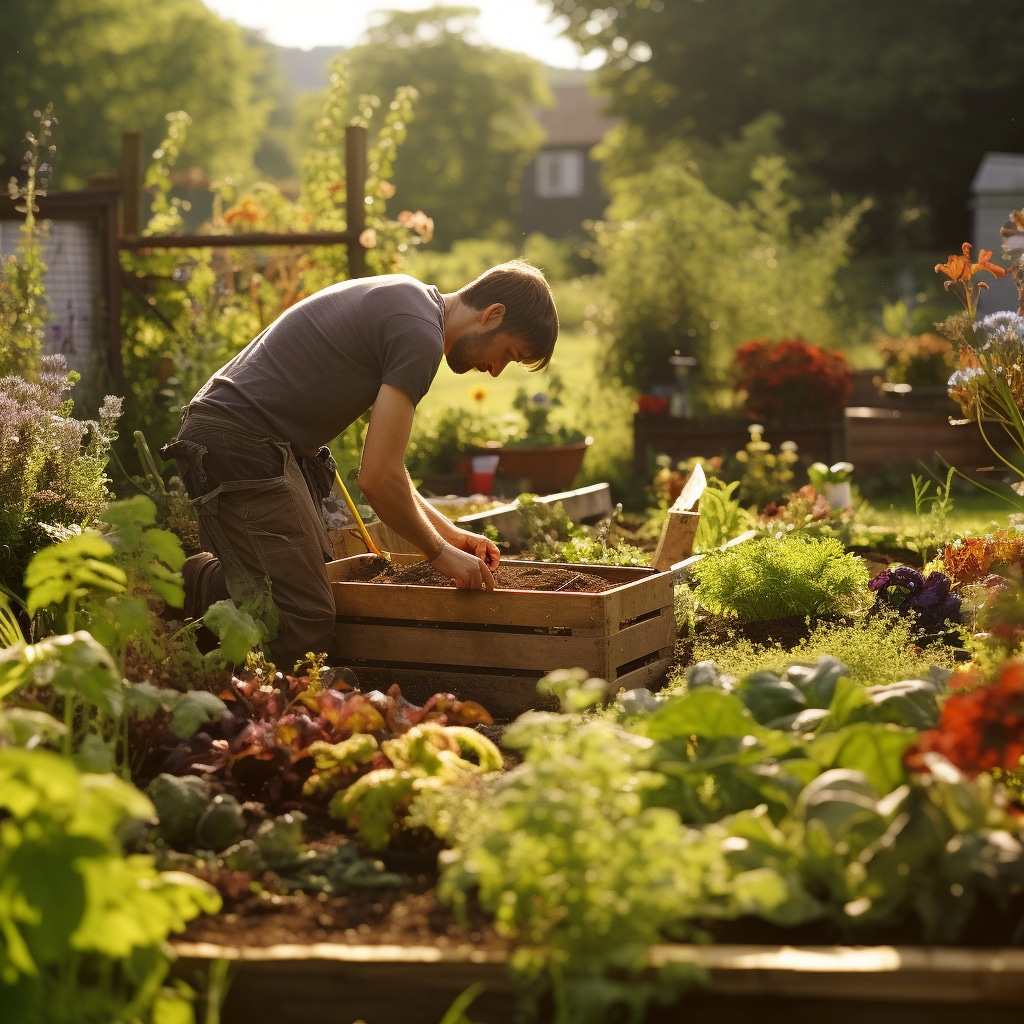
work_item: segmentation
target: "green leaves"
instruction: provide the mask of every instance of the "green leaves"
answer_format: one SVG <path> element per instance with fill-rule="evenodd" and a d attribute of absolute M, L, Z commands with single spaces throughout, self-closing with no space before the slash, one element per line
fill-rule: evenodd
<path fill-rule="evenodd" d="M 91 977 L 90 1000 L 105 997 L 107 1002 L 95 1019 L 114 1019 L 127 993 L 115 993 L 118 977 L 111 964 L 144 952 L 163 960 L 162 942 L 200 913 L 219 910 L 220 900 L 212 888 L 192 877 L 156 872 L 151 857 L 123 855 L 115 830 L 128 818 L 150 819 L 154 808 L 142 793 L 112 775 L 82 775 L 69 760 L 47 751 L 0 747 L 0 982 L 13 987 L 44 1019 L 57 1019 L 38 1008 L 72 1002 L 78 985 Z M 97 976 L 107 978 L 106 985 L 96 983 Z"/>
<path fill-rule="evenodd" d="M 863 611 L 868 601 L 868 573 L 862 561 L 844 549 L 842 542 L 834 538 L 810 539 L 794 536 L 757 538 L 735 546 L 710 552 L 690 570 L 696 581 L 694 600 L 713 614 L 754 621 L 791 616 L 841 616 Z"/>
<path fill-rule="evenodd" d="M 242 664 L 248 654 L 259 646 L 265 637 L 259 625 L 253 617 L 228 600 L 223 600 L 211 605 L 203 617 L 203 624 L 218 636 L 220 643 L 220 652 L 226 661 L 233 664 Z"/>
<path fill-rule="evenodd" d="M 76 633 L 49 637 L 34 645 L 18 644 L 0 652 L 0 699 L 30 684 L 42 687 L 50 686 L 67 697 L 78 696 L 111 716 L 119 714 L 122 704 L 122 687 L 121 676 L 108 652 L 88 632 L 80 631 Z"/>
<path fill-rule="evenodd" d="M 113 553 L 113 547 L 98 534 L 87 532 L 40 551 L 31 560 L 26 572 L 25 583 L 28 590 L 27 608 L 30 615 L 50 605 L 69 604 L 69 618 L 73 619 L 74 607 L 79 600 L 96 591 L 117 594 L 124 593 L 127 581 L 126 572 L 110 563 Z"/>

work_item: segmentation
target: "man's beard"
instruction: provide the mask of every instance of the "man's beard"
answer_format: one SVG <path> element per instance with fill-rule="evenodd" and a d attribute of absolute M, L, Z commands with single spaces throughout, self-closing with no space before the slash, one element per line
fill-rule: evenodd
<path fill-rule="evenodd" d="M 479 328 L 466 331 L 455 341 L 445 358 L 451 370 L 457 374 L 463 374 L 485 363 L 487 350 L 496 330 L 484 330 Z"/>

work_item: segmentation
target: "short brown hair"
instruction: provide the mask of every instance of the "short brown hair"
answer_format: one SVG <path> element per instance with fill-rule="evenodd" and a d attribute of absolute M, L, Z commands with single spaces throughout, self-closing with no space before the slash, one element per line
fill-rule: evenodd
<path fill-rule="evenodd" d="M 505 313 L 499 331 L 511 334 L 526 342 L 530 356 L 528 363 L 530 369 L 539 370 L 545 368 L 551 359 L 559 328 L 557 313 L 550 287 L 541 271 L 524 260 L 517 259 L 493 267 L 457 292 L 462 301 L 475 310 L 483 310 L 495 302 L 505 305 Z"/>

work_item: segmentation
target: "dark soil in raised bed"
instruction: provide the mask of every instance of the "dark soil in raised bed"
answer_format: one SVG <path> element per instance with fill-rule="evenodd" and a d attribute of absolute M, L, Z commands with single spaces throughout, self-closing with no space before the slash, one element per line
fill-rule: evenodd
<path fill-rule="evenodd" d="M 344 894 L 329 897 L 316 893 L 278 891 L 273 875 L 254 880 L 247 874 L 224 870 L 198 874 L 221 891 L 223 911 L 191 922 L 178 940 L 185 942 L 206 942 L 225 947 L 312 944 L 427 946 L 444 949 L 467 945 L 479 949 L 507 949 L 482 911 L 470 907 L 465 922 L 457 921 L 452 909 L 437 898 L 436 842 L 422 836 L 414 837 L 419 849 L 393 850 L 380 856 L 384 868 L 405 876 L 408 883 L 401 887 L 354 888 Z M 317 850 L 352 842 L 350 835 L 327 829 L 309 844 Z"/>
<path fill-rule="evenodd" d="M 513 589 L 552 592 L 575 592 L 598 593 L 614 588 L 617 584 L 596 575 L 574 569 L 562 568 L 552 564 L 538 565 L 518 565 L 509 561 L 502 561 L 493 573 L 497 589 Z M 356 570 L 348 579 L 353 582 L 381 583 L 454 588 L 454 581 L 436 570 L 430 563 L 420 562 L 409 565 L 399 565 L 383 559 L 369 562 L 366 566 Z"/>

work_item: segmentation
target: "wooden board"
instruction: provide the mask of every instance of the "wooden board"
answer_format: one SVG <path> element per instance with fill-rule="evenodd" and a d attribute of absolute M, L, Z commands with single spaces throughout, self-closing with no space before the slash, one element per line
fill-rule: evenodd
<path fill-rule="evenodd" d="M 567 491 L 536 497 L 536 503 L 544 505 L 560 503 L 572 522 L 584 522 L 611 515 L 613 508 L 609 484 L 599 483 Z M 471 532 L 482 532 L 488 525 L 497 530 L 499 537 L 513 548 L 520 549 L 524 535 L 519 504 L 517 500 L 492 509 L 459 517 L 455 521 L 457 525 Z M 371 538 L 381 551 L 420 555 L 410 544 L 379 521 L 371 521 L 366 528 Z M 355 525 L 330 532 L 335 558 L 340 559 L 367 552 L 367 547 Z"/>
<path fill-rule="evenodd" d="M 668 1005 L 649 1007 L 644 1024 L 677 1024 L 681 1021 L 714 1021 L 718 1024 L 798 1024 L 825 1020 L 832 1024 L 960 1024 L 975 1012 L 987 1024 L 1019 1024 L 1024 997 L 1024 951 L 1017 949 L 715 945 L 666 945 L 651 947 L 648 961 L 653 968 L 672 962 L 705 970 L 707 984 L 684 992 Z M 251 1024 L 262 1019 L 284 1024 L 336 1024 L 343 1005 L 342 1020 L 401 1021 L 405 1024 L 436 1024 L 454 999 L 472 984 L 481 983 L 485 990 L 470 1009 L 472 1018 L 494 1024 L 514 1024 L 516 983 L 505 952 L 480 950 L 470 946 L 373 946 L 337 943 L 265 947 L 227 947 L 175 941 L 176 973 L 199 987 L 212 962 L 223 959 L 234 963 L 233 980 L 221 1017 L 222 1024 Z"/>
<path fill-rule="evenodd" d="M 699 501 L 706 487 L 706 478 L 701 464 L 697 463 L 678 497 L 670 509 L 651 564 L 656 570 L 665 571 L 691 555 L 699 523 Z"/>

